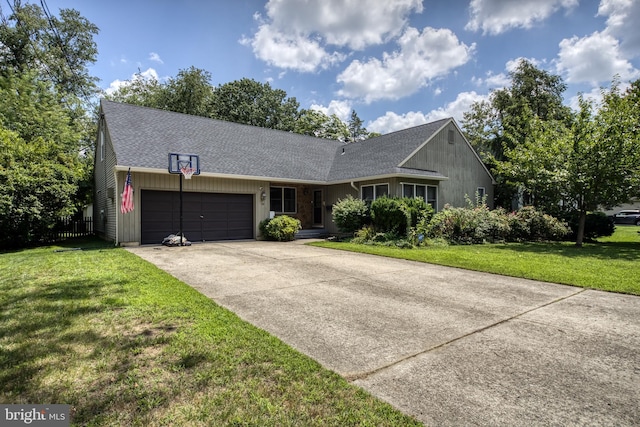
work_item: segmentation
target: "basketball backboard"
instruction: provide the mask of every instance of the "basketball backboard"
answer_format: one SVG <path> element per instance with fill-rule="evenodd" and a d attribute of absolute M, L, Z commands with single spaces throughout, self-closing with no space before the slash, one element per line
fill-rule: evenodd
<path fill-rule="evenodd" d="M 192 168 L 195 170 L 194 175 L 200 175 L 199 156 L 194 154 L 169 153 L 168 162 L 168 169 L 169 173 L 174 174 L 181 174 L 181 168 L 186 167 Z"/>

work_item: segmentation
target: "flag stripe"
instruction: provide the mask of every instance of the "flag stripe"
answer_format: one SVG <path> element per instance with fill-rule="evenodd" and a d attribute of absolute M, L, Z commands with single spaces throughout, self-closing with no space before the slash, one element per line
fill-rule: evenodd
<path fill-rule="evenodd" d="M 133 189 L 131 179 L 131 173 L 129 169 L 123 191 L 122 196 L 121 213 L 125 214 L 133 210 L 134 208 L 133 193 Z"/>

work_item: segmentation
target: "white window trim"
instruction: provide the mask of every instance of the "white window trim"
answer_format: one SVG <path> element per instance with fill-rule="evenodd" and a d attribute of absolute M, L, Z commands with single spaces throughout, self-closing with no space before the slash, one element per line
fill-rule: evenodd
<path fill-rule="evenodd" d="M 390 186 L 388 182 L 382 182 L 380 183 L 368 184 L 360 186 L 360 197 L 363 201 L 364 200 L 363 195 L 363 188 L 368 187 L 373 187 L 373 191 L 374 195 L 373 200 L 375 200 L 379 197 L 376 193 L 376 186 L 386 185 L 387 187 L 387 194 L 385 195 L 389 196 L 390 194 Z"/>
<path fill-rule="evenodd" d="M 487 195 L 486 188 L 484 187 L 477 187 L 476 192 L 476 194 L 480 195 L 479 194 L 481 189 L 482 191 L 483 195 L 479 197 L 481 198 Z"/>
<path fill-rule="evenodd" d="M 431 187 L 436 188 L 435 211 L 438 211 L 439 197 L 438 190 L 438 186 L 436 185 L 422 184 L 418 183 L 406 182 L 400 182 L 400 188 L 402 197 L 404 197 L 404 185 L 410 185 L 414 187 L 413 192 L 414 196 L 412 197 L 416 198 L 416 186 L 420 186 L 425 187 L 425 196 L 429 195 L 428 194 L 428 188 Z M 424 202 L 429 203 L 427 199 L 425 197 Z"/>
<path fill-rule="evenodd" d="M 282 199 L 281 202 L 281 211 L 276 210 L 275 212 L 278 214 L 297 214 L 297 188 L 295 187 L 279 186 L 270 186 L 270 190 L 272 189 L 276 189 L 276 188 L 281 190 Z M 294 200 L 295 210 L 293 211 L 284 211 L 285 200 L 284 195 L 284 189 L 293 189 L 294 191 Z"/>

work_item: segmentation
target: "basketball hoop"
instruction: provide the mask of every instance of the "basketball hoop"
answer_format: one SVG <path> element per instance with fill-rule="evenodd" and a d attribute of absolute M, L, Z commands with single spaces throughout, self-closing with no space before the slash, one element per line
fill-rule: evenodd
<path fill-rule="evenodd" d="M 196 171 L 196 169 L 188 166 L 184 167 L 181 167 L 180 170 L 185 179 L 189 180 Z"/>

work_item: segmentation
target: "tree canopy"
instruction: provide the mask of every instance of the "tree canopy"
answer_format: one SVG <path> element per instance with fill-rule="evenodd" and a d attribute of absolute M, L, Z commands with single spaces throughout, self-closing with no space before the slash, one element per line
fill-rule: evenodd
<path fill-rule="evenodd" d="M 62 9 L 58 18 L 36 5 L 24 4 L 17 0 L 8 4 L 11 11 L 8 15 L 0 11 L 0 158 L 0 246 L 25 245 L 42 239 L 60 217 L 73 214 L 91 196 L 92 144 L 94 125 L 89 114 L 88 98 L 96 92 L 96 79 L 89 74 L 88 65 L 96 61 L 97 49 L 92 37 L 98 30 L 75 10 Z"/>
<path fill-rule="evenodd" d="M 602 103 L 597 105 L 581 97 L 578 111 L 574 112 L 562 102 L 566 86 L 560 77 L 538 69 L 528 61 L 522 60 L 511 74 L 511 86 L 493 92 L 487 101 L 475 103 L 464 116 L 463 128 L 468 138 L 491 169 L 498 183 L 496 204 L 509 208 L 518 194 L 526 204 L 535 206 L 550 214 L 559 216 L 578 215 L 577 245 L 582 245 L 586 214 L 603 206 L 612 207 L 627 202 L 630 198 L 640 196 L 640 144 L 638 128 L 640 121 L 640 83 L 636 80 L 624 94 L 620 91 L 618 82 L 614 81 L 610 90 L 602 90 Z"/>
<path fill-rule="evenodd" d="M 353 109 L 348 123 L 343 122 L 336 114 L 329 116 L 319 110 L 301 109 L 296 97 L 289 97 L 284 90 L 275 88 L 268 83 L 261 83 L 249 78 L 244 78 L 214 87 L 211 83 L 211 73 L 191 66 L 188 70 L 181 70 L 175 78 L 171 78 L 164 84 L 153 78 L 146 78 L 138 73 L 128 82 L 106 97 L 111 100 L 234 122 L 297 133 L 327 139 L 349 142 L 371 138 L 380 134 L 368 132 Z"/>
<path fill-rule="evenodd" d="M 576 245 L 582 245 L 585 229 L 586 214 L 602 206 L 611 207 L 627 202 L 632 198 L 640 195 L 640 136 L 638 132 L 638 108 L 639 84 L 636 80 L 625 94 L 621 92 L 616 82 L 602 93 L 603 101 L 599 106 L 580 97 L 578 110 L 568 122 L 564 120 L 543 120 L 529 112 L 528 134 L 517 146 L 505 149 L 504 160 L 497 164 L 497 169 L 508 182 L 519 186 L 533 196 L 531 203 L 555 214 L 576 211 L 579 218 Z"/>

